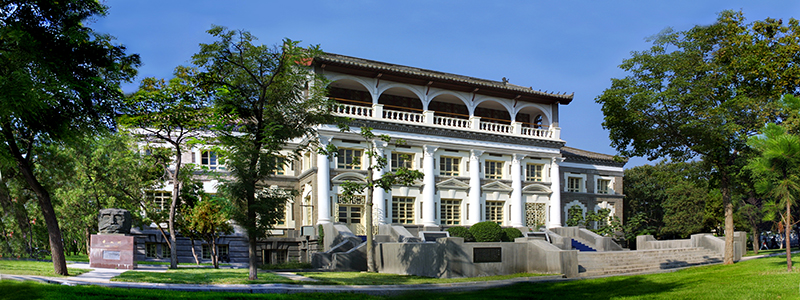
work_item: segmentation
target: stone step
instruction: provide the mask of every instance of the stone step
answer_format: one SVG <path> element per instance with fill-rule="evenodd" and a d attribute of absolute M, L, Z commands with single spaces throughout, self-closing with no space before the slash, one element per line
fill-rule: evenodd
<path fill-rule="evenodd" d="M 718 263 L 722 263 L 722 256 L 715 252 L 702 248 L 681 248 L 679 249 L 662 249 L 620 252 L 579 252 L 578 256 L 579 270 L 579 276 L 596 276 L 613 274 L 630 273 L 650 272 L 668 269 Z"/>

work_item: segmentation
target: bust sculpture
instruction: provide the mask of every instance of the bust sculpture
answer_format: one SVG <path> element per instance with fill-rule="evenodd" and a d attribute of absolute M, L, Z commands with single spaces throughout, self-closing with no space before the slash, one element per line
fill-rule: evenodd
<path fill-rule="evenodd" d="M 107 209 L 101 209 L 98 220 L 99 233 L 104 234 L 126 234 L 130 233 L 131 225 L 131 215 L 127 210 L 114 208 L 109 208 Z"/>

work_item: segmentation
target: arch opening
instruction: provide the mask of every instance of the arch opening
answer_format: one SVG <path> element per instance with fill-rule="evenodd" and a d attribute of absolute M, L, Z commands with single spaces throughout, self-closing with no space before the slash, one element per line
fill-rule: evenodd
<path fill-rule="evenodd" d="M 329 84 L 328 89 L 328 96 L 340 103 L 359 106 L 372 107 L 372 97 L 369 91 L 361 84 L 351 79 L 341 79 Z"/>
<path fill-rule="evenodd" d="M 499 124 L 510 125 L 511 123 L 511 118 L 509 113 L 505 106 L 496 101 L 492 100 L 488 100 L 480 103 L 475 109 L 474 115 L 481 118 L 481 122 L 495 123 Z"/>
<path fill-rule="evenodd" d="M 446 94 L 442 94 L 433 98 L 429 104 L 428 109 L 429 110 L 433 111 L 435 116 L 441 116 L 468 120 L 470 116 L 468 109 L 464 102 L 454 95 Z"/>
<path fill-rule="evenodd" d="M 532 106 L 528 106 L 521 109 L 517 114 L 515 120 L 521 123 L 522 127 L 540 129 L 548 129 L 551 123 L 546 116 L 546 114 L 538 108 Z"/>
<path fill-rule="evenodd" d="M 383 104 L 384 109 L 418 113 L 422 113 L 423 109 L 422 101 L 411 91 L 405 88 L 397 87 L 391 87 L 379 95 L 378 104 Z"/>

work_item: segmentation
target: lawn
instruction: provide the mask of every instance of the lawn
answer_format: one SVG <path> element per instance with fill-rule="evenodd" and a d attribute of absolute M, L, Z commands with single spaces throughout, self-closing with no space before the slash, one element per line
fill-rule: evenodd
<path fill-rule="evenodd" d="M 9 260 L 0 260 L 0 274 L 19 275 L 53 276 L 57 276 L 54 272 L 54 267 L 52 262 L 25 261 Z M 68 273 L 72 276 L 76 276 L 91 271 L 90 269 L 84 269 L 68 268 Z"/>
<path fill-rule="evenodd" d="M 171 283 L 192 284 L 253 284 L 276 283 L 294 283 L 294 281 L 271 273 L 259 273 L 259 279 L 254 281 L 248 280 L 248 269 L 223 269 L 201 268 L 181 268 L 176 270 L 169 270 L 162 272 L 128 271 L 112 279 L 112 281 L 129 282 Z"/>
<path fill-rule="evenodd" d="M 386 285 L 409 284 L 437 284 L 463 282 L 488 281 L 509 279 L 523 277 L 549 276 L 554 274 L 543 274 L 523 273 L 508 275 L 491 276 L 468 278 L 435 278 L 415 276 L 378 273 L 344 272 L 299 272 L 298 274 L 315 279 L 320 280 L 317 284 L 354 285 Z M 309 284 L 305 281 L 304 284 Z"/>
<path fill-rule="evenodd" d="M 0 291 L 4 292 L 0 297 L 8 299 L 102 299 L 106 298 L 123 299 L 247 299 L 258 297 L 267 297 L 271 299 L 410 299 L 457 299 L 461 300 L 478 299 L 688 299 L 800 299 L 800 271 L 790 273 L 786 271 L 786 258 L 778 256 L 741 262 L 733 265 L 716 265 L 690 268 L 676 272 L 646 275 L 609 277 L 605 278 L 556 282 L 522 283 L 508 287 L 472 292 L 443 294 L 439 293 L 414 293 L 396 297 L 375 297 L 353 294 L 299 294 L 257 295 L 226 293 L 176 292 L 127 289 L 112 289 L 97 287 L 70 287 L 8 281 L 0 281 Z M 350 273 L 349 277 L 360 277 L 354 274 Z M 196 269 L 207 272 L 211 269 Z M 219 270 L 223 271 L 241 271 L 239 270 Z M 796 265 L 800 259 L 794 259 Z M 268 274 L 260 274 L 261 278 Z"/>

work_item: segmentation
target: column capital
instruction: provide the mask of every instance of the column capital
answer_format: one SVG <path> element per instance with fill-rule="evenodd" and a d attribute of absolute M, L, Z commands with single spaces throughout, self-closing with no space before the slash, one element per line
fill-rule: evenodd
<path fill-rule="evenodd" d="M 486 151 L 482 150 L 471 149 L 470 152 L 470 158 L 473 159 L 479 159 L 477 158 L 483 154 Z"/>
<path fill-rule="evenodd" d="M 516 154 L 512 154 L 512 163 L 516 163 L 518 164 L 528 155 L 523 154 L 519 154 L 515 153 Z"/>
<path fill-rule="evenodd" d="M 317 138 L 319 143 L 324 146 L 329 144 L 332 140 L 333 136 L 325 135 L 318 135 Z"/>
<path fill-rule="evenodd" d="M 563 157 L 553 157 L 552 159 L 552 163 L 558 165 L 559 165 L 566 159 Z"/>
<path fill-rule="evenodd" d="M 373 144 L 379 151 L 385 149 L 389 144 L 388 142 L 381 140 L 372 140 Z"/>
<path fill-rule="evenodd" d="M 436 150 L 437 151 L 439 147 L 438 146 L 428 145 L 423 145 L 422 150 L 423 148 L 424 155 L 427 156 L 433 157 L 433 156 Z"/>

